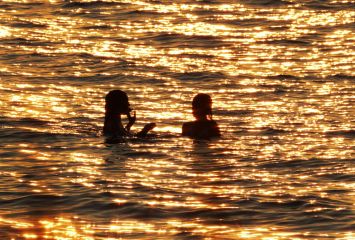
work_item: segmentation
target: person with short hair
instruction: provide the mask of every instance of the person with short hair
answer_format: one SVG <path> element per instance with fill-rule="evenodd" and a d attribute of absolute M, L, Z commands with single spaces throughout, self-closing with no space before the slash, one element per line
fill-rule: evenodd
<path fill-rule="evenodd" d="M 193 98 L 192 105 L 192 113 L 196 120 L 191 122 L 187 122 L 183 124 L 182 129 L 182 135 L 194 138 L 198 138 L 207 139 L 213 137 L 217 137 L 221 136 L 219 128 L 216 122 L 212 118 L 212 100 L 209 94 L 199 93 Z"/>

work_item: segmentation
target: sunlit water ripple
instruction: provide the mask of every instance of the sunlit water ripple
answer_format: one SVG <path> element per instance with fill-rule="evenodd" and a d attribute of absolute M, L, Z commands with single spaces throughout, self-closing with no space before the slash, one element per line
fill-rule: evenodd
<path fill-rule="evenodd" d="M 0 239 L 354 239 L 354 135 L 354 44 L 354 2 L 350 0 L 256 0 L 150 1 L 146 0 L 80 1 L 30 1 L 2 0 L 0 7 Z M 105 144 L 101 133 L 104 110 L 104 95 L 111 89 L 122 89 L 129 94 L 131 104 L 137 111 L 136 131 L 148 122 L 156 122 L 155 136 L 148 139 L 132 139 L 116 144 Z M 222 138 L 209 141 L 195 141 L 180 136 L 182 122 L 191 120 L 191 99 L 198 91 L 212 94 L 214 105 L 214 117 L 223 132 Z"/>

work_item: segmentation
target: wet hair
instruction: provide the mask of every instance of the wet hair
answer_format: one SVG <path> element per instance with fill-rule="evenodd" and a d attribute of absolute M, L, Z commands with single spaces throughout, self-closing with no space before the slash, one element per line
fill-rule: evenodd
<path fill-rule="evenodd" d="M 201 113 L 206 115 L 209 116 L 210 120 L 212 120 L 212 100 L 209 94 L 199 93 L 193 99 L 192 104 L 192 108 L 194 109 L 198 109 L 202 112 Z"/>
<path fill-rule="evenodd" d="M 128 98 L 127 94 L 123 91 L 119 90 L 111 90 L 105 97 L 105 102 L 106 100 L 105 108 L 106 114 L 118 114 L 124 111 L 125 109 L 125 105 L 128 104 Z"/>

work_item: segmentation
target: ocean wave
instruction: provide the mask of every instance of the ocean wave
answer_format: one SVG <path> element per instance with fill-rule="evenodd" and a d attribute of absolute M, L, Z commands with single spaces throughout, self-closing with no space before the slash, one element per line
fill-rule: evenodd
<path fill-rule="evenodd" d="M 36 206 L 40 208 L 43 207 L 43 204 L 54 205 L 64 204 L 68 202 L 69 198 L 64 196 L 59 196 L 47 194 L 35 194 L 31 193 L 31 195 L 5 200 L 1 200 L 0 203 L 3 205 L 21 206 L 21 205 L 25 206 L 28 205 L 32 207 L 36 207 Z"/>
<path fill-rule="evenodd" d="M 58 232 L 62 230 L 69 234 L 76 230 L 76 238 L 126 238 L 214 239 L 240 237 L 248 231 L 262 237 L 311 239 L 331 238 L 344 238 L 353 221 L 352 184 L 355 176 L 351 172 L 351 144 L 355 132 L 346 128 L 351 123 L 352 63 L 346 60 L 352 43 L 349 35 L 353 29 L 351 7 L 342 11 L 332 11 L 346 6 L 345 1 L 250 0 L 160 1 L 92 0 L 45 1 L 38 6 L 16 0 L 1 4 L 0 75 L 1 111 L 5 117 L 0 117 L 0 194 L 0 212 L 13 219 L 0 221 L 0 239 L 23 239 L 26 233 L 37 234 L 37 238 L 66 237 Z M 136 131 L 146 122 L 158 122 L 157 136 L 150 139 L 129 138 L 118 144 L 104 144 L 105 138 L 98 133 L 102 130 L 105 92 L 118 88 L 127 92 L 131 103 L 137 111 L 137 123 L 132 130 Z M 195 119 L 191 113 L 191 99 L 198 91 L 212 94 L 214 116 L 224 135 L 216 140 L 196 141 L 180 136 L 182 122 Z M 321 10 L 307 9 L 307 5 L 329 5 L 334 9 Z M 323 124 L 331 126 L 333 131 L 323 132 L 318 128 Z M 312 54 L 309 50 L 311 45 L 319 49 L 319 54 Z M 127 124 L 127 116 L 122 116 L 123 125 Z M 266 35 L 270 42 L 263 42 Z M 73 231 L 66 231 L 69 225 Z M 34 227 L 26 227 L 26 222 Z"/>
<path fill-rule="evenodd" d="M 308 41 L 302 40 L 296 40 L 286 39 L 283 39 L 279 40 L 270 40 L 272 41 L 267 40 L 262 42 L 263 43 L 269 44 L 284 45 L 293 45 L 300 46 L 311 45 L 312 43 Z"/>
<path fill-rule="evenodd" d="M 330 173 L 325 173 L 317 176 L 319 178 L 325 180 L 323 179 L 334 181 L 350 182 L 354 182 L 355 180 L 355 175 L 351 174 L 337 173 L 328 174 Z M 349 191 L 345 190 L 332 190 L 331 193 L 346 193 Z M 349 164 L 350 163 L 352 162 L 354 165 L 355 161 L 354 160 L 348 160 Z"/>
<path fill-rule="evenodd" d="M 157 11 L 140 10 L 131 10 L 133 11 L 129 11 L 125 12 L 119 14 L 121 15 L 122 14 L 131 16 L 132 17 L 138 16 L 136 17 L 140 18 L 143 17 L 154 16 L 154 14 L 156 18 L 157 15 L 166 15 L 166 13 L 156 12 Z"/>
<path fill-rule="evenodd" d="M 255 111 L 253 110 L 224 110 L 216 109 L 215 111 L 214 109 L 214 114 L 215 114 L 223 116 L 249 116 L 255 113 Z"/>
<path fill-rule="evenodd" d="M 75 206 L 72 206 L 71 211 L 78 212 L 85 214 L 90 214 L 98 216 L 111 216 L 115 215 L 124 218 L 151 219 L 155 219 L 157 218 L 161 219 L 167 217 L 166 212 L 162 209 L 158 207 L 154 207 L 140 203 L 131 201 L 132 202 L 118 203 L 89 198 L 85 198 L 83 197 L 81 202 L 76 204 Z"/>
<path fill-rule="evenodd" d="M 23 10 L 27 10 L 33 6 L 34 7 L 38 7 L 44 5 L 44 3 L 38 2 L 14 2 L 14 1 L 8 4 L 4 3 L 0 3 L 0 9 L 9 10 L 17 10 L 15 11 Z M 34 14 L 36 13 L 31 13 Z"/>
<path fill-rule="evenodd" d="M 7 126 L 46 126 L 50 124 L 51 123 L 50 121 L 46 121 L 34 118 L 19 118 L 19 119 L 4 117 L 0 117 L 0 125 Z"/>
<path fill-rule="evenodd" d="M 49 25 L 37 23 L 24 21 L 18 21 L 20 22 L 11 23 L 10 25 L 11 27 L 22 28 L 47 28 L 48 26 Z"/>
<path fill-rule="evenodd" d="M 81 29 L 90 30 L 97 30 L 95 29 L 102 30 L 111 29 L 112 27 L 108 25 L 91 25 L 87 26 L 81 27 Z"/>
<path fill-rule="evenodd" d="M 82 2 L 71 1 L 73 2 L 66 3 L 62 5 L 62 8 L 88 8 L 105 7 L 110 7 L 119 5 L 123 5 L 124 3 L 115 2 L 101 1 Z"/>
<path fill-rule="evenodd" d="M 292 2 L 283 0 L 242 0 L 241 2 L 245 4 L 251 5 L 268 6 L 272 7 L 279 6 L 291 5 L 295 3 Z"/>
<path fill-rule="evenodd" d="M 140 40 L 147 41 L 152 41 L 162 47 L 182 47 L 199 48 L 203 47 L 204 48 L 213 48 L 226 46 L 225 47 L 232 45 L 222 39 L 223 38 L 212 36 L 196 35 L 190 36 L 182 34 L 173 33 L 159 33 L 159 34 L 138 39 Z"/>
<path fill-rule="evenodd" d="M 278 75 L 270 76 L 267 76 L 268 79 L 285 80 L 299 80 L 300 78 L 296 76 L 292 75 L 282 74 Z"/>
<path fill-rule="evenodd" d="M 333 74 L 335 75 L 330 75 L 325 78 L 328 78 L 340 80 L 355 80 L 355 76 L 354 75 L 338 74 Z"/>
<path fill-rule="evenodd" d="M 336 131 L 329 131 L 325 133 L 327 135 L 325 136 L 332 137 L 340 137 L 351 138 L 355 138 L 355 130 L 340 130 Z"/>
<path fill-rule="evenodd" d="M 224 79 L 227 77 L 226 75 L 220 72 L 188 72 L 184 73 L 174 73 L 170 74 L 176 79 L 186 81 L 202 81 L 200 80 L 207 81 L 213 81 L 217 80 Z"/>
<path fill-rule="evenodd" d="M 199 53 L 193 54 L 186 53 L 182 53 L 175 56 L 178 56 L 176 57 L 183 58 L 199 59 L 211 59 L 215 57 L 214 55 L 204 54 L 197 54 Z"/>
<path fill-rule="evenodd" d="M 9 39 L 7 38 L 0 40 L 0 43 L 3 44 L 9 45 L 24 46 L 46 46 L 58 44 L 63 42 L 45 41 L 41 41 L 32 39 L 18 38 L 11 38 Z M 23 54 L 20 55 L 23 56 Z M 38 54 L 37 52 L 36 54 Z"/>
<path fill-rule="evenodd" d="M 271 162 L 267 162 L 259 165 L 260 168 L 283 168 L 292 169 L 297 170 L 295 169 L 305 170 L 308 168 L 312 167 L 312 168 L 332 165 L 332 163 L 328 161 L 323 161 L 322 159 L 318 159 L 312 158 L 314 159 L 303 160 L 299 159 L 291 160 L 286 160 Z"/>
<path fill-rule="evenodd" d="M 0 4 L 0 9 L 10 9 L 12 5 L 8 4 Z"/>
<path fill-rule="evenodd" d="M 258 210 L 244 209 L 246 208 L 245 204 L 239 206 L 243 206 L 244 210 L 233 208 L 209 209 L 206 208 L 202 209 L 186 209 L 176 213 L 177 217 L 184 219 L 199 218 L 203 219 L 208 222 L 215 221 L 217 220 L 219 223 L 228 224 L 241 224 L 245 225 L 250 224 L 256 224 L 262 220 L 262 217 L 266 215 Z M 237 201 L 235 205 L 239 205 Z"/>
<path fill-rule="evenodd" d="M 315 0 L 311 1 L 307 1 L 302 5 L 310 9 L 321 10 L 344 10 L 353 9 L 354 7 L 354 2 L 350 1 L 330 1 L 319 0 Z"/>
<path fill-rule="evenodd" d="M 0 129 L 0 138 L 6 139 L 6 142 L 35 142 L 33 141 L 40 142 L 45 142 L 50 143 L 48 142 L 67 141 L 68 139 L 69 138 L 76 137 L 80 136 L 79 133 L 53 133 L 45 130 L 41 132 L 42 131 L 31 131 L 25 128 L 7 128 L 5 129 Z"/>
<path fill-rule="evenodd" d="M 265 18 L 266 19 L 254 18 L 247 18 L 249 19 L 245 19 L 225 20 L 213 20 L 213 22 L 216 22 L 229 25 L 238 26 L 249 27 L 254 26 L 258 26 L 262 25 L 265 26 L 282 27 L 285 29 L 289 29 L 286 26 L 292 23 L 291 21 L 281 20 L 272 20 L 272 21 Z"/>
<path fill-rule="evenodd" d="M 259 133 L 262 135 L 277 135 L 290 133 L 291 132 L 281 129 L 277 129 L 269 127 L 269 128 L 264 129 Z"/>

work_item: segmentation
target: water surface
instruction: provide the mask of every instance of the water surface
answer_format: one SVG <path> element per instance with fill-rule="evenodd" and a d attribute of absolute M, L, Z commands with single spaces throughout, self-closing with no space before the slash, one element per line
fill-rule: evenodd
<path fill-rule="evenodd" d="M 354 238 L 354 77 L 354 2 L 347 0 L 306 1 L 260 0 L 150 1 L 146 0 L 84 1 L 26 1 L 3 0 L 0 4 L 0 239 L 322 239 L 350 239 Z M 147 122 L 156 122 L 155 137 L 146 140 L 131 139 L 119 144 L 105 144 L 101 133 L 104 110 L 104 95 L 113 88 L 126 91 L 137 114 L 136 132 Z M 196 141 L 180 136 L 182 122 L 192 120 L 191 99 L 198 92 L 210 93 L 213 99 L 214 117 L 223 132 L 223 138 L 208 141 Z"/>

